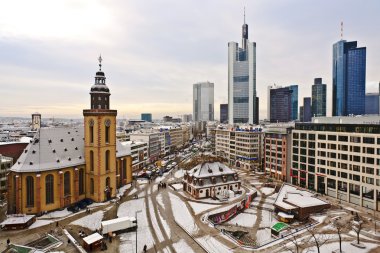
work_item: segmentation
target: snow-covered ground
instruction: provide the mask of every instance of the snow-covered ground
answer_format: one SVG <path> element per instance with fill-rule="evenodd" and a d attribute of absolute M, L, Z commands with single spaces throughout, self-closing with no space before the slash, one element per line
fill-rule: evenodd
<path fill-rule="evenodd" d="M 194 252 L 192 248 L 188 245 L 184 239 L 181 239 L 181 240 L 177 242 L 172 245 L 176 251 L 177 252 L 183 252 L 190 253 Z"/>
<path fill-rule="evenodd" d="M 167 222 L 162 216 L 160 211 L 158 211 L 159 217 L 166 233 L 169 238 L 171 238 L 171 231 L 170 227 Z"/>
<path fill-rule="evenodd" d="M 175 221 L 179 224 L 191 234 L 195 234 L 197 233 L 199 229 L 195 222 L 195 221 L 193 217 L 187 208 L 185 204 L 180 198 L 173 194 L 169 192 L 170 202 L 171 200 L 171 205 Z"/>
<path fill-rule="evenodd" d="M 126 190 L 130 189 L 132 185 L 133 184 L 127 184 L 129 185 L 124 185 L 124 186 L 118 189 L 117 197 L 123 196 Z"/>
<path fill-rule="evenodd" d="M 196 215 L 204 211 L 217 207 L 221 206 L 219 205 L 206 204 L 200 203 L 190 201 L 187 203 L 189 203 L 193 210 L 195 214 Z"/>
<path fill-rule="evenodd" d="M 257 216 L 253 214 L 247 213 L 240 213 L 232 219 L 227 222 L 226 224 L 232 225 L 236 225 L 246 227 L 250 227 L 252 228 L 256 222 Z"/>
<path fill-rule="evenodd" d="M 53 220 L 38 220 L 37 218 L 36 222 L 34 222 L 31 226 L 30 225 L 28 229 L 31 229 L 39 227 L 50 224 L 51 223 L 56 222 Z"/>
<path fill-rule="evenodd" d="M 363 242 L 362 242 L 366 247 L 365 249 L 361 249 L 350 244 L 352 242 L 348 241 L 344 241 L 343 243 L 342 241 L 342 251 L 346 253 L 352 253 L 350 252 L 361 253 L 369 252 L 373 249 L 380 246 L 378 244 Z M 334 250 L 340 249 L 339 248 L 339 242 L 335 242 L 333 243 L 329 243 L 324 245 L 320 248 L 320 252 L 331 252 Z M 305 252 L 318 252 L 316 247 L 310 247 L 312 248 L 305 249 Z"/>
<path fill-rule="evenodd" d="M 97 212 L 90 214 L 72 222 L 70 224 L 88 228 L 93 231 L 97 230 L 95 229 L 100 229 L 101 225 L 101 223 L 104 213 L 103 211 L 97 211 Z"/>
<path fill-rule="evenodd" d="M 265 229 L 261 229 L 257 230 L 256 236 L 256 240 L 259 245 L 263 244 L 270 241 L 274 239 L 271 237 L 271 232 L 270 228 L 263 228 Z"/>
<path fill-rule="evenodd" d="M 273 193 L 275 189 L 275 188 L 266 187 L 262 187 L 261 189 L 260 187 L 261 192 L 266 195 L 269 195 Z"/>
<path fill-rule="evenodd" d="M 177 170 L 174 175 L 174 177 L 178 178 L 182 178 L 184 175 L 184 170 Z"/>
<path fill-rule="evenodd" d="M 274 223 L 278 222 L 274 217 L 272 212 L 266 210 L 262 210 L 262 219 L 259 227 L 262 228 L 267 227 L 271 227 Z"/>
<path fill-rule="evenodd" d="M 171 185 L 174 189 L 178 191 L 179 190 L 183 189 L 183 184 L 179 183 L 175 183 L 177 184 L 173 184 Z"/>
<path fill-rule="evenodd" d="M 164 206 L 162 196 L 161 194 L 158 194 L 156 198 L 157 203 L 163 208 L 164 208 Z"/>
<path fill-rule="evenodd" d="M 135 188 L 131 190 L 128 194 L 128 196 L 130 196 L 136 193 L 137 191 L 137 189 Z"/>
<path fill-rule="evenodd" d="M 230 253 L 231 251 L 227 246 L 223 244 L 219 241 L 213 237 L 209 235 L 198 238 L 195 239 L 195 240 L 208 250 L 209 253 Z"/>
<path fill-rule="evenodd" d="M 162 242 L 164 241 L 164 238 L 162 233 L 159 227 L 157 220 L 157 218 L 154 211 L 153 206 L 151 199 L 149 199 L 149 205 L 150 219 L 152 223 L 154 232 L 155 232 L 159 241 Z"/>
<path fill-rule="evenodd" d="M 40 217 L 41 218 L 46 219 L 55 218 L 59 218 L 68 216 L 72 214 L 72 212 L 68 211 L 66 207 L 64 210 L 58 211 L 60 210 L 56 211 L 50 212 Z"/>
<path fill-rule="evenodd" d="M 135 212 L 142 209 L 142 212 L 137 214 L 137 218 L 138 226 L 137 233 L 138 251 L 141 252 L 145 244 L 150 249 L 153 245 L 154 241 L 151 234 L 149 227 L 145 210 L 146 210 L 145 201 L 144 199 L 138 199 L 125 202 L 120 205 L 117 213 L 118 217 L 123 217 L 127 216 L 131 217 L 135 217 Z M 120 241 L 119 252 L 135 252 L 135 247 L 136 237 L 135 233 L 121 233 L 120 236 Z"/>

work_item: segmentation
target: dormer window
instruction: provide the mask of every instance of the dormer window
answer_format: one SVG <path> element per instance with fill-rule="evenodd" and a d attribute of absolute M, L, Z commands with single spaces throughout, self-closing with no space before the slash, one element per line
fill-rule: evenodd
<path fill-rule="evenodd" d="M 31 165 L 33 165 L 33 162 L 28 163 Z"/>
<path fill-rule="evenodd" d="M 65 153 L 67 150 L 67 148 L 64 148 Z"/>
<path fill-rule="evenodd" d="M 56 153 L 56 150 L 54 149 L 51 151 L 54 153 Z"/>
<path fill-rule="evenodd" d="M 63 139 L 60 139 L 60 142 L 63 142 Z"/>
<path fill-rule="evenodd" d="M 59 161 L 61 160 L 57 159 L 57 163 L 61 162 Z"/>

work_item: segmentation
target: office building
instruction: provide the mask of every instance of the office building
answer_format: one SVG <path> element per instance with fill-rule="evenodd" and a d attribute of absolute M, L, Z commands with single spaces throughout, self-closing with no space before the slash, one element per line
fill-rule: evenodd
<path fill-rule="evenodd" d="M 152 114 L 150 113 L 142 113 L 141 116 L 141 120 L 147 121 L 148 122 L 152 122 Z"/>
<path fill-rule="evenodd" d="M 274 88 L 270 89 L 270 122 L 288 122 L 292 120 L 292 93 L 293 91 L 287 87 L 281 88 L 283 87 Z"/>
<path fill-rule="evenodd" d="M 182 115 L 182 122 L 186 123 L 187 122 L 191 122 L 192 120 L 192 114 L 186 114 Z"/>
<path fill-rule="evenodd" d="M 292 91 L 291 96 L 291 102 L 292 106 L 291 113 L 291 120 L 293 120 L 293 121 L 298 119 L 298 85 L 291 85 L 287 87 Z"/>
<path fill-rule="evenodd" d="M 303 102 L 303 113 L 302 122 L 311 122 L 312 115 L 311 98 L 309 97 L 304 97 Z"/>
<path fill-rule="evenodd" d="M 327 97 L 326 93 L 327 87 L 326 89 L 327 85 L 322 83 L 322 78 L 315 78 L 314 81 L 314 85 L 312 85 L 312 116 L 315 117 L 321 117 L 326 116 L 326 97 Z"/>
<path fill-rule="evenodd" d="M 193 109 L 194 121 L 213 121 L 214 119 L 214 83 L 206 82 L 200 82 L 202 83 L 197 83 L 193 85 Z"/>
<path fill-rule="evenodd" d="M 261 128 L 254 128 L 247 126 L 241 126 L 240 128 L 236 128 L 224 129 L 217 128 L 215 131 L 215 151 L 217 156 L 223 157 L 227 159 L 230 165 L 235 166 L 239 168 L 252 169 L 256 169 L 262 165 L 263 142 L 264 136 Z"/>
<path fill-rule="evenodd" d="M 244 22 L 242 29 L 242 41 L 241 48 L 237 42 L 229 42 L 228 45 L 228 120 L 229 124 L 240 123 L 258 124 L 259 116 L 257 113 L 256 94 L 256 43 L 248 41 L 248 25 Z"/>
<path fill-rule="evenodd" d="M 296 123 L 293 135 L 292 165 L 290 173 L 293 184 L 325 194 L 340 200 L 371 209 L 380 210 L 380 154 L 379 150 L 380 140 L 380 116 L 363 116 L 361 117 L 325 117 L 313 118 L 313 123 Z"/>
<path fill-rule="evenodd" d="M 11 157 L 7 157 L 0 154 L 0 194 L 2 194 L 6 192 L 7 190 L 7 175 L 10 169 L 13 164 L 13 158 Z"/>
<path fill-rule="evenodd" d="M 333 88 L 332 115 L 334 116 L 361 115 L 365 113 L 365 97 L 366 63 L 366 47 L 357 48 L 357 41 L 349 42 L 341 40 L 333 45 Z"/>
<path fill-rule="evenodd" d="M 368 93 L 366 94 L 365 103 L 365 114 L 380 114 L 380 98 L 379 100 L 380 92 L 380 82 L 379 84 L 379 92 L 377 93 Z"/>
<path fill-rule="evenodd" d="M 277 127 L 268 127 L 265 129 L 264 140 L 264 170 L 266 174 L 273 178 L 286 182 L 290 180 L 290 176 L 289 174 L 291 162 L 291 153 L 292 141 L 291 137 L 292 127 L 290 126 L 279 126 Z"/>
<path fill-rule="evenodd" d="M 228 123 L 228 104 L 220 104 L 220 122 L 223 123 Z"/>

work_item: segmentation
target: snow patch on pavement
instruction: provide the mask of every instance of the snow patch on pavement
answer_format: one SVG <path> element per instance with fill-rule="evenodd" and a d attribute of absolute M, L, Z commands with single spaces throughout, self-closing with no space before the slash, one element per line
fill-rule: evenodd
<path fill-rule="evenodd" d="M 194 252 L 192 248 L 188 245 L 184 239 L 181 239 L 181 240 L 177 242 L 172 245 L 174 248 L 176 252 L 183 252 L 190 253 Z"/>
<path fill-rule="evenodd" d="M 70 223 L 70 224 L 88 228 L 93 231 L 97 230 L 95 229 L 100 229 L 101 225 L 101 222 L 103 218 L 104 213 L 103 211 L 99 211 L 94 213 L 83 217 Z"/>
<path fill-rule="evenodd" d="M 223 244 L 213 237 L 208 235 L 203 237 L 197 238 L 195 240 L 208 250 L 209 253 L 230 253 L 231 251 L 227 246 Z"/>
<path fill-rule="evenodd" d="M 193 217 L 185 204 L 180 198 L 173 194 L 169 192 L 170 202 L 171 200 L 171 205 L 175 221 L 179 224 L 191 234 L 193 234 L 193 235 L 197 233 L 199 229 L 198 228 Z"/>
<path fill-rule="evenodd" d="M 219 205 L 206 204 L 200 203 L 190 201 L 187 203 L 189 203 L 193 210 L 195 214 L 196 215 L 210 209 L 221 206 Z"/>
<path fill-rule="evenodd" d="M 228 220 L 227 224 L 232 225 L 236 225 L 244 227 L 253 227 L 256 222 L 257 216 L 253 214 L 247 213 L 241 213 L 239 214 L 229 221 Z"/>

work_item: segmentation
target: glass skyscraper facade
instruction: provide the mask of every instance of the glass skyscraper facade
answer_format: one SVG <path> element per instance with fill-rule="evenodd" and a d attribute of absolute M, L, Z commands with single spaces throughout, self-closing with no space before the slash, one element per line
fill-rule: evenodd
<path fill-rule="evenodd" d="M 259 119 L 256 100 L 256 42 L 248 42 L 248 25 L 244 22 L 242 29 L 242 43 L 240 48 L 237 42 L 229 42 L 228 45 L 228 121 L 230 124 L 237 123 L 241 123 L 258 124 Z"/>
<path fill-rule="evenodd" d="M 327 88 L 326 84 L 322 84 L 322 78 L 315 78 L 314 81 L 314 85 L 312 85 L 312 115 L 313 117 L 317 117 L 326 116 L 326 94 Z"/>
<path fill-rule="evenodd" d="M 270 89 L 270 121 L 271 123 L 282 122 L 288 122 L 292 120 L 292 91 L 289 87 L 286 87 L 282 88 L 274 88 Z"/>
<path fill-rule="evenodd" d="M 220 104 L 220 122 L 223 123 L 228 123 L 228 104 Z"/>
<path fill-rule="evenodd" d="M 312 115 L 311 98 L 309 97 L 304 97 L 303 102 L 303 122 L 311 122 Z"/>
<path fill-rule="evenodd" d="M 292 90 L 291 97 L 291 102 L 292 106 L 291 113 L 291 120 L 297 120 L 298 116 L 298 85 L 292 85 L 287 87 L 291 90 Z"/>
<path fill-rule="evenodd" d="M 202 83 L 197 83 L 193 85 L 193 109 L 194 121 L 213 121 L 214 119 L 214 83 L 206 82 L 200 82 Z"/>
<path fill-rule="evenodd" d="M 152 114 L 150 113 L 142 113 L 141 116 L 141 120 L 147 121 L 148 122 L 152 122 Z"/>
<path fill-rule="evenodd" d="M 332 116 L 346 116 L 351 114 L 360 115 L 365 113 L 365 86 L 366 64 L 366 47 L 358 48 L 357 41 L 349 42 L 342 40 L 333 45 L 333 107 Z"/>

